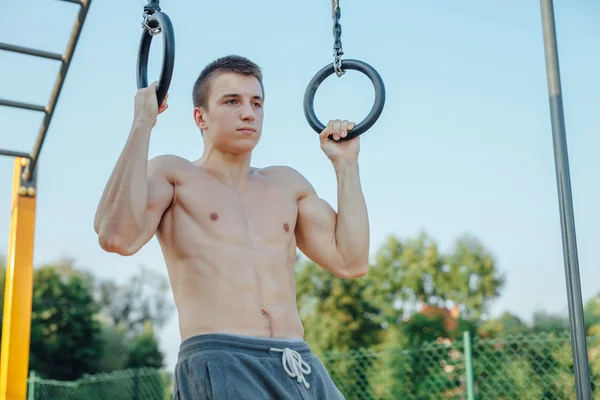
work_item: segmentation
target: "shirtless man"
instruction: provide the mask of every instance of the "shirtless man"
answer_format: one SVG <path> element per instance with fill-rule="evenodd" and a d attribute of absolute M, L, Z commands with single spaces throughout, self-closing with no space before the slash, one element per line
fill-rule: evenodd
<path fill-rule="evenodd" d="M 368 215 L 360 183 L 358 162 L 359 140 L 337 141 L 355 126 L 347 121 L 331 120 L 319 137 L 322 150 L 331 161 L 337 177 L 338 212 L 318 196 L 308 181 L 294 169 L 282 166 L 251 168 L 251 155 L 262 134 L 264 95 L 261 70 L 256 64 L 240 56 L 228 56 L 212 62 L 201 73 L 193 88 L 194 119 L 204 138 L 204 151 L 199 160 L 192 162 L 173 155 L 159 156 L 148 161 L 150 134 L 159 114 L 167 110 L 166 98 L 159 108 L 156 98 L 156 84 L 138 91 L 135 97 L 134 117 L 130 134 L 102 195 L 94 222 L 100 245 L 104 250 L 126 256 L 134 255 L 156 234 L 163 252 L 177 308 L 182 341 L 175 370 L 174 399 L 312 399 L 344 399 L 322 364 L 303 339 L 304 331 L 297 309 L 294 270 L 297 247 L 309 258 L 338 277 L 349 279 L 364 276 L 368 271 L 369 237 Z M 292 146 L 295 128 L 283 125 L 276 134 L 288 135 Z"/>

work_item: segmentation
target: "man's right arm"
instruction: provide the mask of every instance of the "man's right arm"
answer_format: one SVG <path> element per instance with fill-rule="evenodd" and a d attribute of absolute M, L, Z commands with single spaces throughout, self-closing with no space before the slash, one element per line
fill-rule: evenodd
<path fill-rule="evenodd" d="M 143 247 L 153 236 L 165 211 L 170 205 L 174 196 L 174 186 L 169 177 L 170 156 L 164 156 L 158 157 L 148 162 L 148 148 L 151 128 L 147 124 L 139 123 L 134 123 L 130 135 L 105 188 L 96 213 L 94 224 L 95 230 L 99 237 L 99 244 L 104 250 L 126 256 L 133 255 Z"/>
<path fill-rule="evenodd" d="M 130 134 L 106 186 L 98 206 L 94 222 L 94 228 L 99 237 L 99 243 L 104 250 L 122 255 L 133 255 L 143 247 L 153 236 L 165 211 L 171 203 L 174 196 L 174 186 L 170 177 L 171 161 L 169 156 L 158 157 L 148 162 L 148 156 L 150 133 L 156 122 L 157 115 L 165 111 L 168 106 L 165 101 L 159 108 L 156 103 L 156 82 L 146 88 L 138 90 L 135 100 L 135 115 Z"/>

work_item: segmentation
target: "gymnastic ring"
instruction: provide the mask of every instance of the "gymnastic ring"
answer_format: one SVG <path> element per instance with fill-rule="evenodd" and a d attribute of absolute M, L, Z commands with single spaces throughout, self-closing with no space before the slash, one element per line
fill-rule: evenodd
<path fill-rule="evenodd" d="M 159 11 L 145 16 L 143 25 L 144 27 L 142 34 L 139 47 L 137 65 L 137 85 L 138 89 L 144 88 L 148 86 L 147 70 L 149 51 L 153 36 L 159 33 L 163 33 L 163 44 L 164 50 L 162 67 L 158 83 L 157 94 L 157 101 L 159 106 L 162 104 L 169 90 L 174 68 L 175 48 L 175 42 L 173 26 L 169 17 L 163 12 Z"/>
<path fill-rule="evenodd" d="M 355 70 L 363 73 L 370 79 L 374 86 L 375 90 L 375 99 L 371 110 L 365 119 L 348 132 L 346 138 L 340 138 L 340 140 L 349 140 L 360 135 L 368 130 L 377 121 L 383 110 L 386 96 L 384 82 L 380 75 L 373 67 L 366 63 L 358 60 L 348 59 L 343 61 L 342 67 L 346 70 Z M 319 71 L 312 79 L 309 83 L 304 96 L 304 111 L 306 119 L 313 130 L 320 134 L 326 127 L 316 116 L 314 108 L 314 99 L 317 89 L 327 77 L 335 72 L 334 65 L 333 62 Z"/>

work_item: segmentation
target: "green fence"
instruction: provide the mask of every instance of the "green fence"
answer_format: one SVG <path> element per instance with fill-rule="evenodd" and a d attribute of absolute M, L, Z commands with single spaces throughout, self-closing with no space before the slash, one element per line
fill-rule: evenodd
<path fill-rule="evenodd" d="M 136 369 L 119 371 L 111 373 L 85 376 L 77 381 L 71 382 L 64 382 L 40 379 L 31 373 L 28 383 L 28 400 L 160 400 L 170 400 L 172 396 L 172 379 L 169 373 L 154 369 Z"/>
<path fill-rule="evenodd" d="M 342 353 L 329 353 L 321 359 L 347 400 L 426 400 L 450 399 L 463 400 L 559 400 L 575 400 L 574 382 L 570 338 L 567 332 L 562 334 L 551 334 L 507 337 L 495 339 L 470 338 L 467 334 L 462 341 L 441 340 L 410 350 L 393 349 L 377 351 L 363 349 Z M 163 400 L 171 398 L 172 384 L 170 374 L 164 371 L 146 369 L 122 371 L 85 377 L 75 382 L 57 382 L 31 377 L 29 381 L 29 400 L 51 399 L 128 400 Z M 599 379 L 600 365 L 600 337 L 588 337 L 589 358 L 594 398 L 600 399 Z"/>

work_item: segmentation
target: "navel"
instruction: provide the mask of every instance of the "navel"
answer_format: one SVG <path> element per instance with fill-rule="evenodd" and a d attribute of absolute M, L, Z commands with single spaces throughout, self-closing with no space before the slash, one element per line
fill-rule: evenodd
<path fill-rule="evenodd" d="M 270 314 L 263 308 L 261 308 L 261 312 L 263 316 L 267 319 L 268 325 L 268 330 L 270 334 L 270 337 L 273 337 L 273 320 Z"/>
<path fill-rule="evenodd" d="M 211 221 L 217 221 L 219 219 L 219 215 L 217 213 L 213 212 L 209 214 L 211 215 L 209 216 Z"/>
<path fill-rule="evenodd" d="M 283 228 L 285 232 L 289 232 L 289 230 L 290 228 L 288 223 L 284 223 L 283 226 Z"/>

